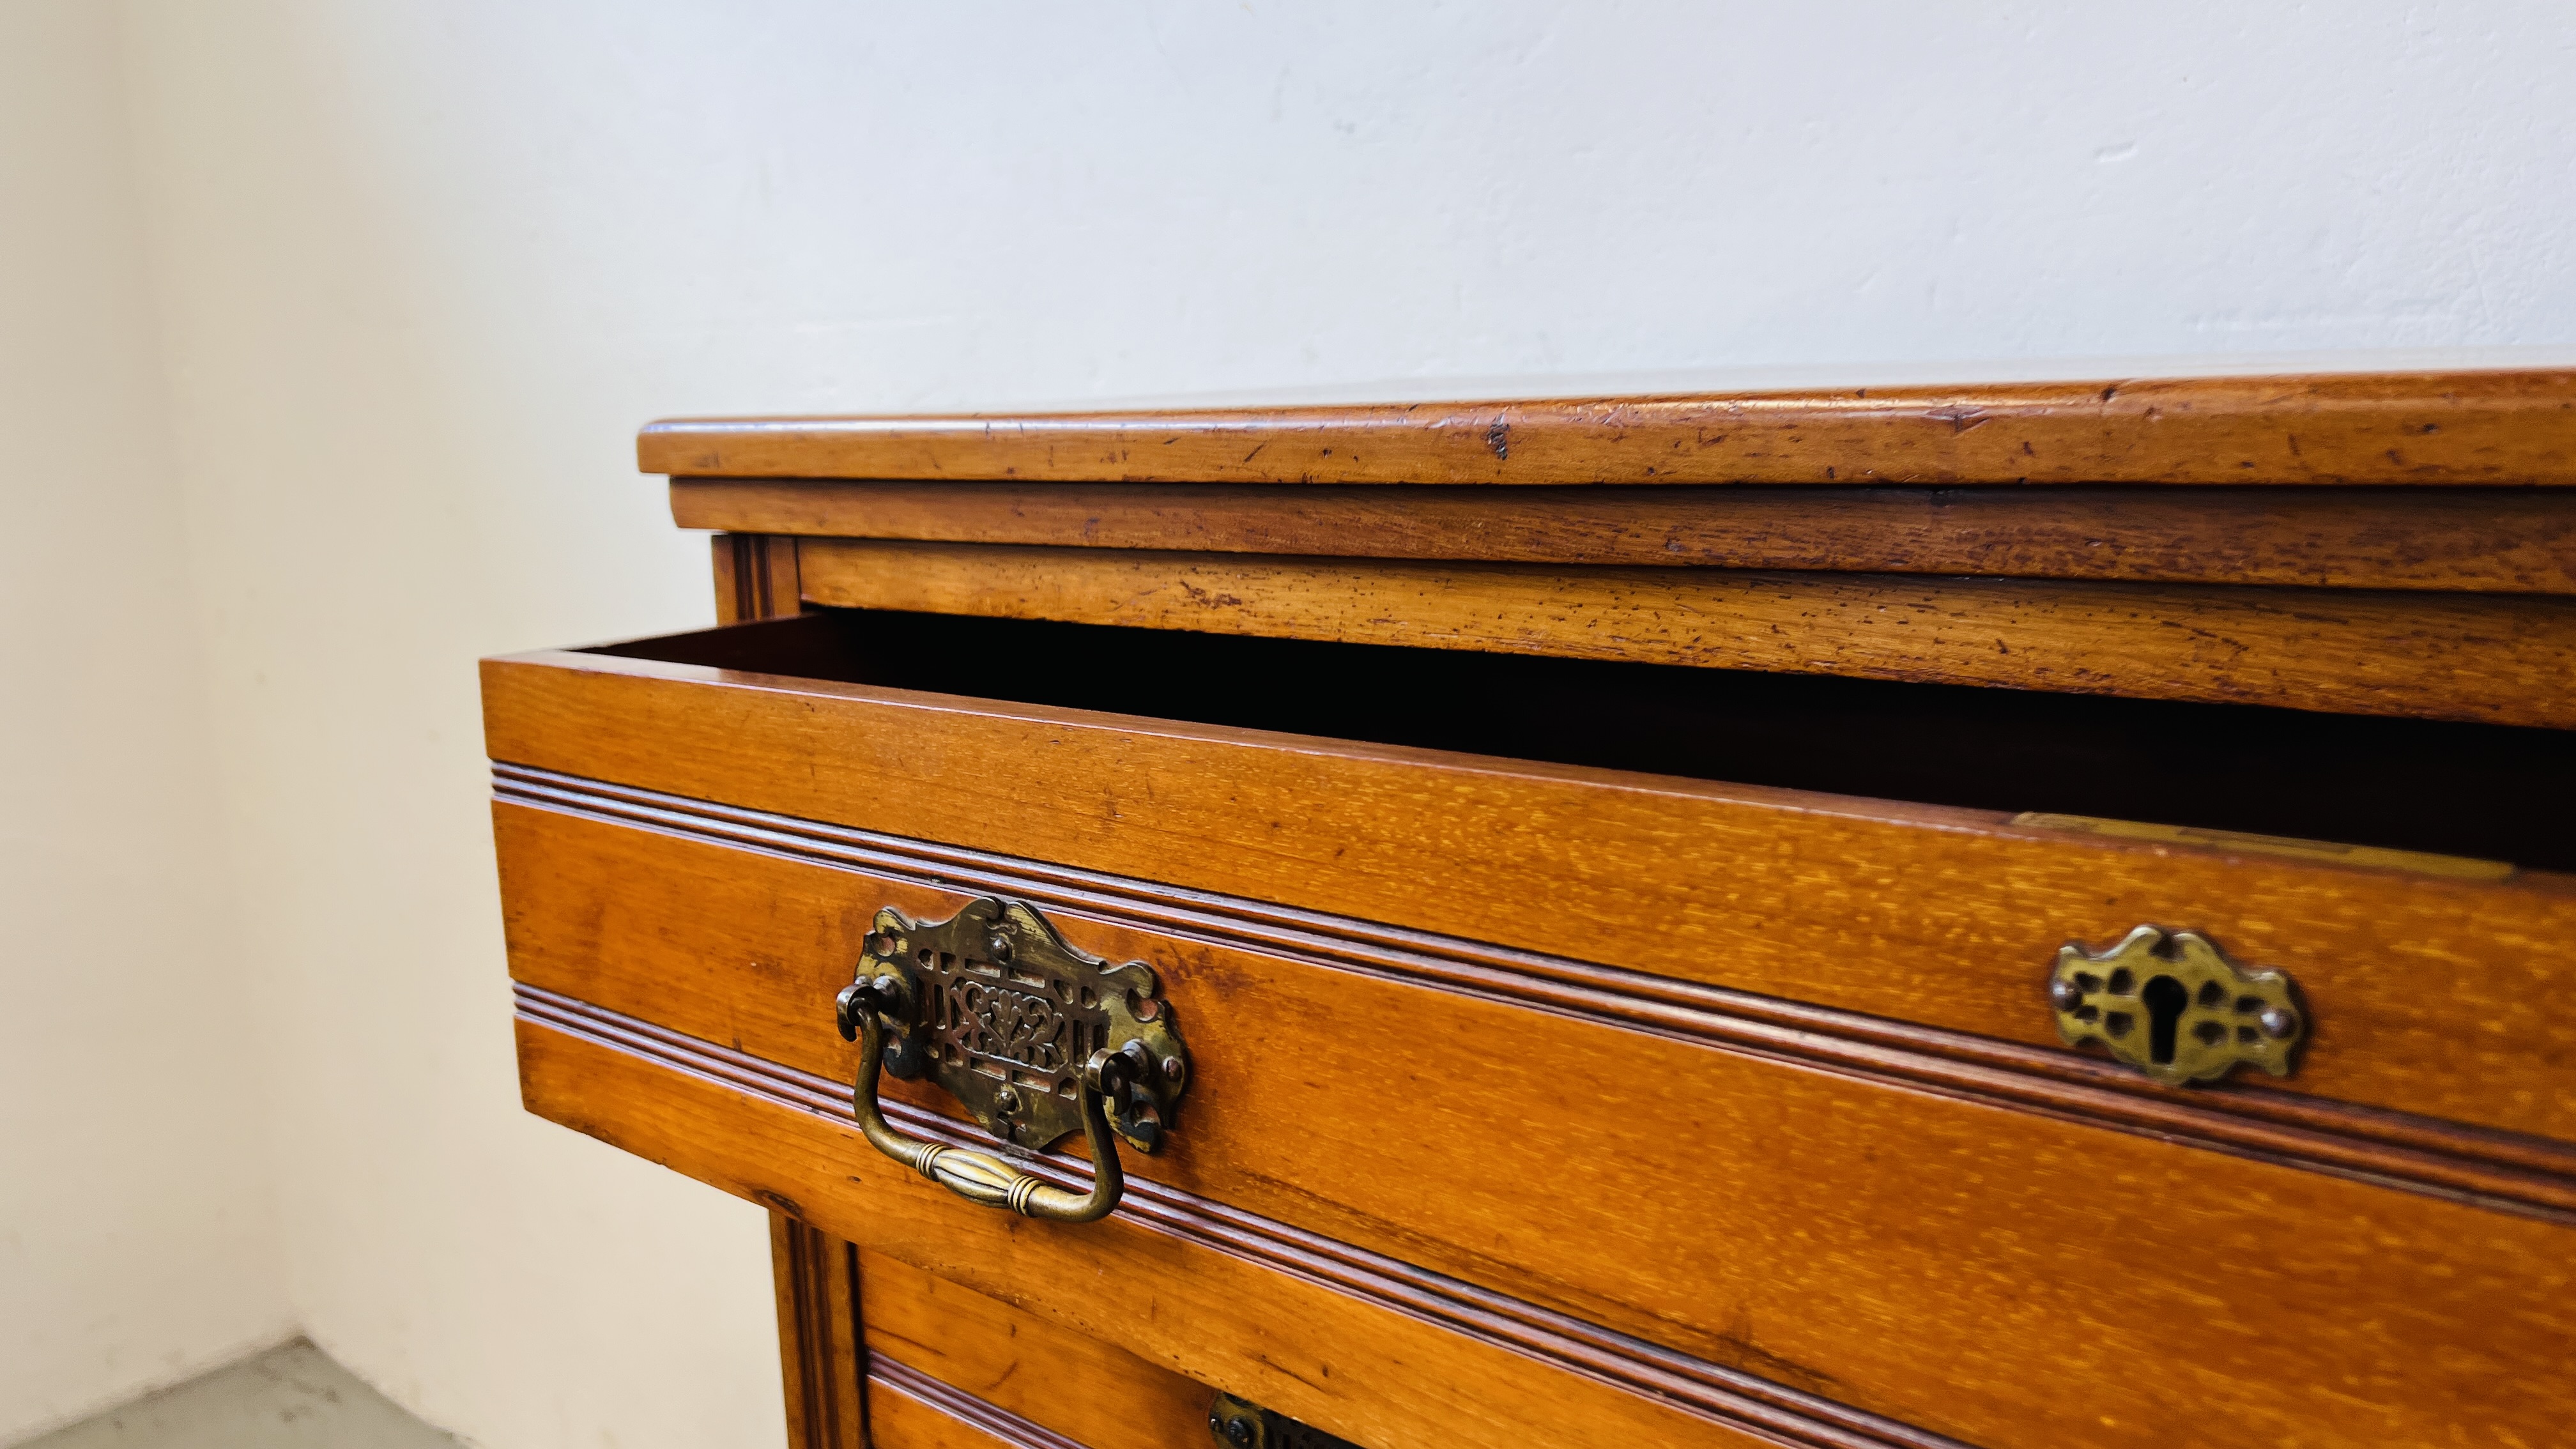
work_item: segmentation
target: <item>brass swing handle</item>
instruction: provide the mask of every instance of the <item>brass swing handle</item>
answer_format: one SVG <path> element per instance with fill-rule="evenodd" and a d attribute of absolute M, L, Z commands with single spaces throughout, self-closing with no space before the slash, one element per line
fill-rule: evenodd
<path fill-rule="evenodd" d="M 989 1155 L 905 1137 L 888 1125 L 876 1101 L 885 1048 L 884 1017 L 908 1013 L 910 988 L 902 978 L 888 974 L 859 980 L 841 992 L 837 1001 L 841 1034 L 859 1043 L 860 1061 L 852 1102 L 863 1135 L 878 1151 L 965 1199 L 1035 1219 L 1068 1223 L 1094 1222 L 1114 1210 L 1123 1195 L 1124 1180 L 1105 1106 L 1107 1098 L 1123 1094 L 1135 1078 L 1142 1049 L 1131 1043 L 1129 1052 L 1096 1051 L 1086 1061 L 1077 1086 L 1077 1103 L 1095 1174 L 1088 1195 L 1062 1189 Z"/>

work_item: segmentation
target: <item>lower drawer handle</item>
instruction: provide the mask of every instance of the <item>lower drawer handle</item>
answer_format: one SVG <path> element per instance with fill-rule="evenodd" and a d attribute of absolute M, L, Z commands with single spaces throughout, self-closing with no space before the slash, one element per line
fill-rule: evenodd
<path fill-rule="evenodd" d="M 880 1152 L 970 1201 L 1053 1222 L 1093 1222 L 1116 1208 L 1125 1184 L 1115 1139 L 1152 1153 L 1170 1125 L 1187 1078 L 1187 1060 L 1149 968 L 1137 961 L 1114 967 L 1067 945 L 1049 921 L 1025 901 L 979 897 L 945 923 L 912 922 L 891 908 L 878 911 L 854 980 L 836 999 L 838 1029 L 861 1047 L 852 1104 L 863 1134 Z M 1026 1150 L 1042 1150 L 1078 1129 L 1085 1139 L 1095 1175 L 1088 1194 L 1068 1192 L 991 1155 L 905 1137 L 887 1124 L 877 1099 L 882 1072 L 909 1079 L 927 1076 L 950 1092 L 995 1138 Z"/>
<path fill-rule="evenodd" d="M 1124 1060 L 1096 1051 L 1080 1073 L 1078 1107 L 1096 1175 L 1088 1196 L 1058 1188 L 989 1155 L 905 1137 L 888 1125 L 876 1100 L 885 1048 L 884 1018 L 909 1016 L 907 986 L 901 977 L 889 974 L 854 983 L 840 995 L 844 1036 L 855 1034 L 862 1056 L 852 1102 L 864 1137 L 881 1152 L 964 1198 L 1029 1217 L 1064 1222 L 1091 1222 L 1113 1211 L 1123 1193 L 1123 1173 L 1107 1126 L 1103 1095 L 1126 1068 Z"/>

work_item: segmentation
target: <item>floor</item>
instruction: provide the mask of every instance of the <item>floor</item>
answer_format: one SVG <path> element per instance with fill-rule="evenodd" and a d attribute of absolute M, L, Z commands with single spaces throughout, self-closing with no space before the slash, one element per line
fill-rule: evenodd
<path fill-rule="evenodd" d="M 22 1444 L 17 1449 L 457 1449 L 458 1441 L 408 1414 L 307 1343 L 298 1341 Z"/>

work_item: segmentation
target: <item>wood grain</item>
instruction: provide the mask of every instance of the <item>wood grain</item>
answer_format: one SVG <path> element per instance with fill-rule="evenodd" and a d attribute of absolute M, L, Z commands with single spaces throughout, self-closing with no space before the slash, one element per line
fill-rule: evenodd
<path fill-rule="evenodd" d="M 870 1449 L 1066 1449 L 1061 1443 L 1039 1445 L 1025 1437 L 997 1431 L 960 1415 L 932 1399 L 873 1378 L 868 1383 L 871 1422 L 875 1432 Z"/>
<path fill-rule="evenodd" d="M 759 616 L 748 611 L 747 589 L 754 581 L 753 573 L 744 567 L 742 537 L 730 535 L 718 535 L 709 540 L 714 604 L 717 625 L 721 626 L 739 623 Z"/>
<path fill-rule="evenodd" d="M 868 1389 L 875 1432 L 871 1449 L 1095 1449 L 1095 1445 L 1074 1440 L 893 1359 L 872 1355 L 869 1368 Z M 1174 1449 L 1201 1449 L 1197 1443 L 1171 1438 L 1149 1441 L 1126 1432 L 1098 1442 L 1110 1446 L 1169 1444 Z"/>
<path fill-rule="evenodd" d="M 1447 649 L 1376 646 L 1035 620 L 821 608 L 793 619 L 608 645 L 587 652 L 785 676 L 1504 758 L 2021 814 L 2033 820 L 2163 822 L 2193 838 L 2211 831 L 2324 843 L 2296 853 L 2350 855 L 2356 845 L 2576 872 L 2576 732 L 2448 721 Z"/>
<path fill-rule="evenodd" d="M 774 1291 L 778 1314 L 789 1449 L 866 1449 L 870 1443 L 862 1384 L 862 1356 L 856 1330 L 858 1300 L 855 1250 L 773 1209 L 770 1215 Z"/>
<path fill-rule="evenodd" d="M 1894 579 L 1857 575 L 1538 567 L 813 539 L 799 545 L 805 599 L 816 604 L 1336 641 L 1436 647 L 2564 727 L 2576 726 L 2576 600 L 1985 579 Z"/>
<path fill-rule="evenodd" d="M 794 1200 L 801 1217 L 833 1233 L 1095 1338 L 1119 1341 L 1140 1357 L 1356 1441 L 1388 1449 L 1523 1449 L 1533 1441 L 1596 1449 L 1643 1444 L 1751 1446 L 1776 1443 L 1653 1398 L 1472 1339 L 1389 1304 L 1362 1299 L 1144 1222 L 1127 1213 L 1073 1230 L 973 1209 L 874 1154 L 852 1126 L 696 1077 L 677 1076 L 631 1053 L 525 1020 L 518 1026 L 523 1093 L 530 1110 L 754 1201 Z"/>
<path fill-rule="evenodd" d="M 1154 1231 L 1440 1325 L 1469 1342 L 1525 1355 L 1540 1364 L 1572 1370 L 1723 1424 L 1748 1426 L 1776 1441 L 1851 1449 L 1961 1449 L 1949 1438 L 1673 1351 L 1258 1216 L 1223 1208 L 1184 1192 L 1131 1177 L 1121 1211 Z M 733 1087 L 756 1098 L 840 1122 L 848 1096 L 839 1085 L 530 987 L 516 987 L 522 1020 Z M 982 1142 L 971 1126 L 897 1101 L 880 1104 L 899 1131 L 936 1143 L 973 1150 Z M 1086 1175 L 1065 1158 L 1038 1155 L 1020 1159 L 1039 1178 L 1078 1190 Z"/>
<path fill-rule="evenodd" d="M 2531 1351 L 2484 1338 L 2486 1312 L 2514 1321 L 2534 1307 L 2513 1287 L 2516 1257 L 2566 1258 L 2576 1241 L 2564 1223 L 2485 1231 L 2463 1207 L 2346 1182 L 2342 1192 L 2298 1189 L 2272 1165 L 2107 1134 L 2091 1149 L 2082 1125 L 1931 1097 L 1681 1042 L 1160 935 L 1069 912 L 1055 919 L 1082 950 L 1151 963 L 1192 1048 L 1192 1094 L 1169 1154 L 1130 1162 L 1135 1174 L 1754 1373 L 1920 1423 L 1927 1410 L 1904 1389 L 1921 1344 L 1974 1334 L 1994 1375 L 2043 1382 L 2064 1321 L 2095 1315 L 2090 1347 L 2107 1361 L 2166 1363 L 2189 1355 L 2204 1315 L 2346 1355 L 2400 1362 L 2440 1341 L 2520 1363 Z M 877 906 L 944 920 L 966 896 L 580 822 L 511 819 L 502 832 L 516 978 L 837 1083 L 855 1075 L 856 1059 L 826 1018 Z M 2141 1262 L 2187 1261 L 2192 1243 L 2222 1230 L 2250 1263 L 2221 1281 L 2108 1273 L 2087 1221 Z M 2415 1344 L 2339 1340 L 2307 1314 L 2380 1322 L 2401 1302 L 2431 1337 Z M 1909 1325 L 1905 1339 L 1859 1338 L 1797 1305 L 1861 1302 L 1875 1320 Z M 938 1092 L 907 1083 L 887 1093 L 923 1108 L 952 1110 Z M 2479 1308 L 2441 1311 L 2441 1286 L 2465 1279 Z M 2365 1276 L 2347 1267 L 2401 1240 L 2416 1245 Z M 2492 1259 L 2436 1247 L 2462 1232 L 2495 1248 Z M 2236 1371 L 2255 1373 L 2244 1346 L 2206 1339 Z M 1768 1325 L 1757 1346 L 1732 1331 L 1739 1319 Z M 2379 1237 L 2366 1243 L 2344 1229 L 2366 1217 Z"/>
<path fill-rule="evenodd" d="M 795 540 L 751 533 L 727 533 L 711 539 L 712 570 L 717 619 L 720 625 L 755 621 L 796 613 L 801 607 Z"/>
<path fill-rule="evenodd" d="M 2039 1117 L 2015 1126 L 1986 1110 L 1660 1039 L 1060 914 L 1056 921 L 1086 951 L 1152 963 L 1192 1048 L 1193 1093 L 1169 1155 L 1130 1163 L 1136 1174 L 1812 1391 L 1871 1393 L 1861 1405 L 1921 1423 L 1923 1412 L 1895 1394 L 1921 1344 L 1974 1333 L 1992 1373 L 2044 1381 L 2063 1321 L 2096 1315 L 2091 1347 L 2108 1361 L 2164 1362 L 2188 1352 L 2202 1315 L 2309 1342 L 2311 1311 L 2379 1322 L 2386 1299 L 2435 1316 L 2439 1290 L 2409 1275 L 2476 1279 L 2479 1310 L 2515 1319 L 2526 1305 L 2506 1289 L 2516 1252 L 2546 1261 L 2576 1242 L 2564 1226 L 2511 1231 L 2483 1269 L 2441 1250 L 2359 1276 L 2327 1267 L 2338 1250 L 2369 1257 L 2400 1240 L 2428 1250 L 2465 1221 L 2452 1203 L 2399 1204 L 2358 1183 L 2319 1196 L 2282 1186 L 2279 1168 L 2154 1144 L 2088 1151 L 2080 1127 Z M 642 831 L 514 818 L 501 836 L 514 898 L 535 898 L 508 923 L 519 978 L 810 1073 L 826 1093 L 855 1071 L 851 1050 L 824 1020 L 877 904 L 930 920 L 952 915 L 964 896 L 682 844 Z M 2104 1273 L 2100 1246 L 2070 1228 L 2088 1220 L 2140 1262 L 2168 1262 L 2222 1227 L 2246 1259 L 2272 1266 L 2212 1280 Z M 1797 1305 L 1867 1301 L 1873 1320 L 1908 1324 L 1906 1338 L 1861 1340 Z M 2425 1329 L 2518 1362 L 2467 1318 Z M 902 1086 L 891 1093 L 918 1106 L 945 1106 L 938 1093 Z M 2238 1371 L 2256 1372 L 2239 1347 L 2208 1340 Z M 1756 1346 L 1733 1333 L 1738 1320 L 1768 1325 Z M 2355 1241 L 2343 1225 L 2367 1217 L 2379 1238 Z M 1959 1182 L 1954 1165 L 1974 1155 L 1974 1180 Z M 2320 1352 L 2371 1354 L 2349 1339 Z M 2396 1362 L 2425 1346 L 2386 1345 Z"/>
<path fill-rule="evenodd" d="M 555 762 L 763 804 L 760 816 L 508 769 L 499 827 L 529 1107 L 825 1227 L 774 1222 L 792 1444 L 881 1445 L 1096 1449 L 1204 1442 L 1202 1377 L 1385 1449 L 1464 1443 L 1929 1445 L 1895 1414 L 1988 1444 L 2544 1442 L 2570 1409 L 2566 1146 L 2515 1132 L 2571 1133 L 2576 1037 L 2545 1014 L 2576 895 L 2554 878 L 2448 882 L 2132 841 L 2079 849 L 1986 815 L 1721 788 L 905 695 L 646 671 L 626 681 L 505 685 L 518 736 Z M 2568 604 L 2575 552 L 2576 374 L 2523 372 L 974 419 L 735 420 L 648 428 L 638 454 L 673 480 L 675 516 L 716 528 L 718 614 L 728 623 L 797 612 L 810 591 L 873 606 L 2570 726 Z M 858 1145 L 839 1088 L 849 1049 L 816 1025 L 874 904 L 942 915 L 967 892 L 1028 881 L 1090 946 L 1164 969 L 1201 1068 L 1184 1128 L 1115 1218 L 1074 1235 L 956 1204 Z M 2053 935 L 2102 943 L 2139 918 L 2196 926 L 2308 983 L 2320 1035 L 2291 1087 L 2160 1094 L 2051 1043 L 2030 991 Z M 962 1144 L 935 1097 L 896 1087 L 899 1126 Z M 1348 553 L 1411 561 L 1388 568 L 1299 563 Z"/>
<path fill-rule="evenodd" d="M 1009 896 L 1128 928 L 1147 940 L 1183 938 L 1328 972 L 1344 971 L 1543 1010 L 1557 1016 L 1808 1065 L 1899 1088 L 1917 1087 L 2499 1206 L 2576 1221 L 2576 1147 L 2280 1091 L 2220 1087 L 2168 1090 L 2099 1055 L 2015 1043 L 1329 916 L 788 819 L 505 766 L 495 773 L 496 806 L 496 834 L 507 879 L 526 879 L 581 922 L 576 939 L 638 913 L 603 898 L 611 881 L 664 892 L 686 909 L 659 915 L 637 957 L 695 948 L 757 960 L 791 961 L 820 950 L 820 978 L 834 976 L 857 939 L 795 923 L 839 919 L 843 892 L 890 888 Z M 754 998 L 727 1022 L 731 1040 L 788 1061 L 812 1027 L 804 1009 Z M 795 872 L 743 865 L 742 851 L 817 869 Z M 729 926 L 720 946 L 703 945 L 707 920 L 749 923 Z M 683 861 L 680 841 L 718 848 L 718 855 Z M 620 996 L 621 1008 L 652 1016 L 662 1008 Z M 695 976 L 686 957 L 673 965 L 674 980 Z M 607 989 L 558 982 L 578 996 Z"/>
<path fill-rule="evenodd" d="M 1200 1449 L 1209 1442 L 1208 1415 L 1214 1391 L 1167 1368 L 1144 1361 L 1108 1340 L 1078 1333 L 882 1254 L 862 1252 L 863 1311 L 868 1349 L 875 1360 L 897 1362 L 999 1409 L 1092 1448 Z"/>
<path fill-rule="evenodd" d="M 1559 400 L 1003 415 L 671 420 L 647 426 L 637 444 L 643 472 L 698 476 L 1276 483 L 1779 483 L 2576 484 L 2576 371 L 2496 371 L 2103 381 Z"/>
<path fill-rule="evenodd" d="M 2536 489 L 2011 487 L 1947 488 L 1537 486 L 1511 489 L 1157 484 L 1091 484 L 675 478 L 669 490 L 679 526 L 775 534 L 995 544 L 1651 567 L 1665 566 L 2564 594 L 2576 592 L 2576 495 Z"/>
<path fill-rule="evenodd" d="M 2545 1442 L 2576 1389 L 2550 1370 L 2566 1338 L 2564 1230 L 2413 1197 L 2392 1214 L 2362 1185 L 2256 1166 L 2253 1197 L 2200 1207 L 2189 1152 L 2039 1121 L 2005 1132 L 1962 1121 L 1965 1133 L 1888 1131 L 1882 1157 L 1847 1156 L 1852 1134 L 1771 1098 L 1742 1108 L 1763 1119 L 1742 1150 L 1777 1159 L 1714 1203 L 1698 1258 L 1723 1263 L 1748 1295 L 1704 1304 L 1776 1378 L 1848 1365 L 1865 1371 L 1824 1385 L 1833 1398 L 1990 1447 L 2168 1445 L 2222 1422 L 2234 1441 L 2349 1446 L 2448 1441 L 2456 1428 L 2479 1442 Z M 1252 1326 L 1272 1363 L 1307 1364 L 1298 1408 L 1247 1389 L 1238 1363 L 1175 1367 L 1364 1442 L 1439 1442 L 1360 1428 L 1329 1396 L 1348 1389 L 1399 1411 L 1461 1385 L 1456 1351 L 1391 1344 L 1385 1362 L 1350 1362 L 1372 1344 L 1345 1315 L 1370 1299 L 1346 1287 L 1327 1303 L 1300 1303 L 1291 1274 L 1236 1279 L 1125 1235 L 1127 1210 L 1087 1231 L 1049 1231 L 976 1210 L 889 1166 L 881 1171 L 842 1120 L 694 1072 L 658 1069 L 637 1055 L 528 1019 L 520 1028 L 524 1087 L 534 1108 L 733 1190 L 784 1193 L 831 1230 L 1089 1333 L 1109 1329 L 1148 1358 L 1170 1354 L 1169 1334 L 1215 1348 Z M 1522 1143 L 1551 1208 L 1583 1196 L 1582 1156 L 1551 1156 L 1546 1135 Z M 1727 1218 L 1808 1215 L 1783 1255 L 1756 1245 L 1730 1252 Z M 1848 1293 L 1770 1296 L 1769 1275 L 1855 1278 Z M 1945 1287 L 1977 1299 L 1918 1319 L 1910 1303 Z M 1932 1282 L 1866 1273 L 1872 1259 L 1919 1261 Z M 2370 1232 L 2288 1233 L 2283 1220 L 2368 1222 Z M 1641 1272 L 1690 1241 L 1659 1223 Z M 1694 1113 L 1675 1130 L 1700 1145 L 1718 1124 Z M 1406 1163 L 1350 1157 L 1355 1169 L 1404 1176 Z M 2067 1259 L 2091 1265 L 2078 1278 L 2050 1278 L 2042 1266 Z M 1835 1355 L 1819 1365 L 1791 1350 L 1821 1344 Z M 1310 1092 L 1367 1109 L 1318 1079 Z M 1553 1414 L 1520 1430 L 1548 1443 Z M 1525 1418 L 1519 1403 L 1487 1402 L 1486 1411 Z M 1301 1411 L 1318 1400 L 1339 1422 Z"/>
<path fill-rule="evenodd" d="M 2144 921 L 2203 930 L 2249 965 L 2287 968 L 2311 996 L 2317 1033 L 2293 1090 L 2560 1139 L 2576 1136 L 2576 1022 L 2529 1009 L 2570 969 L 2563 942 L 2576 938 L 2576 888 L 2536 872 L 2503 883 L 2451 880 L 2190 846 L 2017 827 L 1995 814 L 1453 755 L 763 676 L 602 655 L 544 654 L 485 663 L 486 749 L 493 758 L 667 792 L 1475 939 L 1692 981 L 2046 1046 L 2056 1041 L 2039 993 L 2056 949 L 2071 938 L 2101 948 Z"/>

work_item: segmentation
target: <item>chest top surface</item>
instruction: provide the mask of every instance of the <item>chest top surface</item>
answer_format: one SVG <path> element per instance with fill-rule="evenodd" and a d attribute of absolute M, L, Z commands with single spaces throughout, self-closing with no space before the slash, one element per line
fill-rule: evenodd
<path fill-rule="evenodd" d="M 681 476 L 1278 484 L 1834 484 L 2565 485 L 2576 483 L 2576 369 L 2127 380 L 1544 400 L 1025 414 L 674 419 L 648 425 L 638 440 L 643 471 Z"/>

